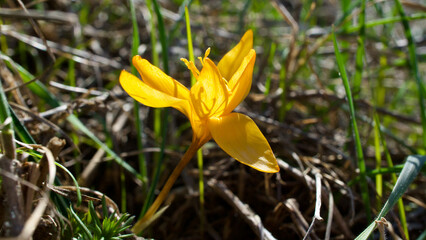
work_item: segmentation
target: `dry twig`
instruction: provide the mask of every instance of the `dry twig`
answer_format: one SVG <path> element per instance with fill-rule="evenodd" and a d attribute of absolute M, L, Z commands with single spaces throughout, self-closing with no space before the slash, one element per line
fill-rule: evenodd
<path fill-rule="evenodd" d="M 312 188 L 315 184 L 315 180 L 312 179 L 309 175 L 305 175 L 299 170 L 290 166 L 290 165 L 280 159 L 278 159 L 278 163 L 281 169 L 285 172 L 290 174 L 304 182 L 306 181 L 306 183 L 311 186 L 309 187 Z M 349 228 L 349 227 L 346 222 L 343 218 L 336 206 L 334 206 L 333 213 L 334 218 L 336 218 L 336 222 L 339 227 L 342 231 L 346 238 L 351 239 L 355 238 L 354 237 Z M 324 187 L 322 187 L 322 194 L 321 194 L 324 199 L 322 200 L 325 202 L 329 202 L 328 196 L 329 194 L 328 190 Z"/>
<path fill-rule="evenodd" d="M 271 240 L 276 239 L 272 235 L 263 225 L 259 216 L 255 213 L 253 211 L 248 205 L 243 203 L 240 199 L 229 190 L 226 185 L 221 182 L 214 179 L 210 179 L 207 184 L 217 193 L 232 206 L 236 209 L 239 214 L 243 217 L 246 222 L 250 227 L 256 234 L 260 239 Z"/>

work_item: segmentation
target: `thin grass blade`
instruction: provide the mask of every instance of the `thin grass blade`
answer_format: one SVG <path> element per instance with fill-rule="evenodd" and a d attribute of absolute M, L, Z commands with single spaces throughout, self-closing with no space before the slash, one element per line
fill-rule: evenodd
<path fill-rule="evenodd" d="M 137 143 L 138 151 L 140 151 L 140 154 L 138 154 L 139 168 L 142 183 L 144 188 L 147 188 L 148 180 L 147 173 L 147 169 L 145 157 L 142 152 L 143 146 L 143 125 L 141 120 L 140 111 L 140 104 L 134 99 L 134 108 L 133 112 L 134 112 L 137 137 Z M 140 44 L 139 31 L 135 8 L 134 4 L 134 0 L 129 0 L 129 4 L 130 8 L 133 33 L 132 34 L 132 42 L 131 57 L 138 55 L 138 48 Z M 132 74 L 136 75 L 138 74 L 136 69 L 133 65 L 131 70 Z M 153 45 L 153 52 L 156 46 Z"/>
<path fill-rule="evenodd" d="M 71 172 L 65 167 L 57 162 L 55 162 L 55 165 L 60 168 L 67 173 L 72 180 L 76 188 L 77 200 L 77 206 L 80 206 L 82 201 L 82 198 L 79 184 L 78 183 L 78 182 Z"/>
<path fill-rule="evenodd" d="M 407 157 L 407 158 L 403 168 L 393 189 L 387 201 L 378 215 L 375 220 L 378 220 L 385 216 L 392 208 L 395 204 L 401 197 L 418 174 L 423 165 L 426 160 L 426 156 L 415 155 L 411 155 Z M 376 222 L 374 220 L 355 240 L 366 240 L 372 233 L 376 226 Z"/>
<path fill-rule="evenodd" d="M 127 163 L 122 160 L 117 154 L 101 141 L 74 115 L 70 115 L 66 118 L 73 126 L 81 131 L 90 138 L 100 147 L 106 151 L 118 164 L 138 178 L 141 178 L 140 174 L 132 167 Z M 30 90 L 40 98 L 42 99 L 52 107 L 57 107 L 61 106 L 61 102 L 53 95 L 49 91 L 40 81 L 37 80 L 32 82 L 27 85 Z M 7 63 L 14 68 L 19 72 L 24 82 L 28 82 L 35 78 L 32 74 L 8 57 L 3 55 L 0 56 L 5 60 L 6 64 Z"/>
<path fill-rule="evenodd" d="M 364 64 L 363 58 L 364 60 L 365 46 L 364 44 L 365 40 L 365 10 L 366 0 L 362 0 L 361 3 L 360 13 L 359 18 L 359 23 L 360 27 L 357 38 L 357 42 L 358 44 L 356 54 L 356 62 L 355 73 L 353 81 L 353 88 L 352 88 L 354 100 L 360 96 L 362 79 L 363 69 L 364 67 L 363 62 Z"/>
<path fill-rule="evenodd" d="M 74 211 L 72 206 L 71 206 L 68 208 L 70 213 L 76 221 L 79 226 L 84 232 L 87 238 L 88 239 L 92 239 L 93 237 L 90 231 L 83 222 L 80 218 Z"/>
<path fill-rule="evenodd" d="M 387 143 L 385 138 L 384 137 L 380 127 L 380 123 L 378 115 L 376 115 L 374 120 L 379 129 L 379 138 L 384 150 L 385 156 L 387 163 L 390 168 L 394 168 L 393 161 L 392 161 L 390 153 L 387 147 Z M 407 239 L 409 239 L 408 225 L 407 225 L 405 209 L 404 208 L 404 204 L 401 198 L 398 201 L 398 209 L 401 222 L 404 233 Z M 397 177 L 395 173 L 391 173 L 391 178 L 393 183 L 396 184 L 397 181 Z"/>
<path fill-rule="evenodd" d="M 11 117 L 11 114 L 9 109 L 9 105 L 7 101 L 7 98 L 3 90 L 2 84 L 0 80 L 0 124 L 2 124 L 6 121 L 5 120 Z M 12 128 L 11 124 L 6 124 L 3 129 L 3 130 L 7 130 Z"/>
<path fill-rule="evenodd" d="M 374 112 L 374 146 L 375 150 L 376 166 L 376 170 L 380 171 L 381 169 L 381 164 L 382 160 L 381 156 L 380 135 L 380 124 L 378 116 L 376 112 Z M 382 204 L 383 188 L 383 179 L 382 174 L 377 174 L 375 178 L 376 178 L 376 188 L 377 196 L 376 200 L 377 204 L 377 209 L 379 210 Z"/>
<path fill-rule="evenodd" d="M 161 127 L 162 137 L 162 141 L 160 147 L 160 155 L 159 159 L 156 163 L 155 171 L 154 171 L 152 183 L 150 186 L 146 200 L 143 207 L 141 217 L 145 214 L 149 207 L 152 203 L 154 199 L 154 193 L 159 180 L 159 176 L 161 171 L 162 165 L 164 158 L 164 153 L 167 133 L 168 109 L 164 109 L 163 112 Z M 154 11 L 157 17 L 158 26 L 160 42 L 162 47 L 162 57 L 163 67 L 164 73 L 169 74 L 168 57 L 168 39 L 166 35 L 164 20 L 160 10 L 159 4 L 156 0 L 152 0 Z"/>
<path fill-rule="evenodd" d="M 199 187 L 199 201 L 200 205 L 201 225 L 201 234 L 203 234 L 204 230 L 205 209 L 204 205 L 205 201 L 204 194 L 204 186 L 203 165 L 203 159 L 202 146 L 197 152 L 197 160 L 199 175 L 199 179 L 198 183 Z M 195 60 L 192 41 L 192 37 L 189 12 L 187 5 L 185 8 L 185 17 L 187 34 L 188 48 L 189 60 L 193 62 Z M 195 76 L 191 74 L 191 86 L 193 86 L 196 82 Z"/>
<path fill-rule="evenodd" d="M 426 150 L 426 115 L 425 102 L 426 92 L 423 81 L 420 75 L 417 58 L 416 49 L 410 26 L 405 14 L 405 12 L 400 1 L 399 0 L 395 0 L 395 5 L 398 12 L 401 18 L 402 26 L 403 24 L 405 36 L 408 42 L 408 46 L 409 60 L 411 72 L 415 79 L 417 85 L 418 91 L 418 99 L 420 108 L 420 112 L 423 134 L 422 132 L 423 148 L 423 154 Z"/>
<path fill-rule="evenodd" d="M 350 112 L 351 123 L 357 156 L 357 160 L 361 178 L 360 185 L 362 193 L 361 194 L 366 212 L 366 216 L 368 220 L 371 220 L 370 205 L 370 201 L 366 176 L 366 170 L 362 147 L 358 130 L 356 119 L 355 109 L 353 101 L 349 82 L 344 65 L 344 61 L 341 55 L 337 42 L 335 34 L 333 29 L 332 39 L 333 39 L 335 53 L 339 71 L 344 85 Z"/>

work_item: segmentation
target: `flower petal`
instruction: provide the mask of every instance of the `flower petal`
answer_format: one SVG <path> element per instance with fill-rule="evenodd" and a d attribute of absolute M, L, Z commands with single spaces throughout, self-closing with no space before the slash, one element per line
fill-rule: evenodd
<path fill-rule="evenodd" d="M 207 124 L 207 119 L 199 119 L 194 112 L 190 113 L 196 116 L 190 116 L 190 121 L 193 132 L 193 138 L 192 142 L 196 143 L 200 147 L 210 140 L 212 138 L 209 130 Z"/>
<path fill-rule="evenodd" d="M 231 156 L 242 163 L 254 168 L 260 171 L 273 173 L 279 171 L 277 161 L 267 141 L 255 123 L 246 115 L 238 113 L 230 113 L 232 114 L 217 118 L 210 118 L 208 121 L 208 127 L 213 138 L 220 147 Z"/>
<path fill-rule="evenodd" d="M 142 80 L 149 86 L 157 90 L 165 93 L 176 98 L 184 99 L 189 100 L 189 90 L 183 85 L 166 74 L 158 68 L 145 59 L 139 57 L 141 56 L 135 55 L 132 60 L 133 64 L 136 68 L 141 76 Z"/>
<path fill-rule="evenodd" d="M 223 57 L 218 64 L 218 67 L 223 77 L 229 81 L 237 70 L 241 64 L 244 58 L 248 53 L 253 46 L 253 34 L 252 30 L 248 30 L 243 36 L 238 44 Z"/>
<path fill-rule="evenodd" d="M 146 84 L 140 79 L 124 70 L 120 74 L 119 80 L 121 85 L 126 92 L 133 98 L 143 104 L 150 107 L 160 108 L 165 107 L 173 107 L 185 114 L 187 117 L 190 112 L 189 101 L 177 98 L 169 95 L 163 92 L 157 90 Z"/>
<path fill-rule="evenodd" d="M 231 94 L 228 100 L 228 104 L 226 109 L 225 114 L 230 112 L 238 106 L 245 98 L 248 94 L 250 90 L 252 82 L 253 69 L 255 64 L 256 54 L 252 48 L 247 55 L 243 60 L 237 71 L 235 72 L 228 85 L 230 89 Z"/>
<path fill-rule="evenodd" d="M 191 102 L 193 108 L 200 119 L 202 119 L 206 117 L 217 116 L 221 115 L 226 107 L 228 99 L 228 92 L 226 84 L 223 79 L 219 71 L 214 63 L 210 59 L 206 58 L 204 61 L 204 65 L 199 76 L 196 84 L 192 87 L 190 92 Z"/>

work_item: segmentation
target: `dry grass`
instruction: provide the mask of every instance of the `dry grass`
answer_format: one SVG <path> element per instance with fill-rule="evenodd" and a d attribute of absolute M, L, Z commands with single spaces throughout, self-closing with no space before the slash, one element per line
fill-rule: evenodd
<path fill-rule="evenodd" d="M 279 174 L 263 174 L 240 164 L 231 158 L 212 141 L 204 146 L 205 214 L 203 221 L 199 206 L 198 171 L 195 159 L 187 167 L 172 189 L 168 200 L 169 208 L 142 236 L 158 239 L 258 239 L 261 234 L 266 239 L 300 239 L 304 237 L 314 215 L 317 191 L 321 192 L 321 221 L 317 220 L 309 237 L 313 239 L 352 239 L 369 224 L 361 197 L 353 139 L 348 129 L 350 124 L 343 86 L 337 73 L 332 43 L 329 38 L 330 27 L 341 15 L 341 7 L 334 1 L 319 2 L 311 12 L 296 1 L 233 1 L 192 3 L 190 10 L 195 56 L 201 56 L 208 47 L 212 48 L 211 58 L 217 62 L 238 40 L 247 28 L 254 29 L 257 58 L 251 94 L 236 110 L 253 118 L 267 138 L 282 168 Z M 36 213 L 43 224 L 40 228 L 59 236 L 67 224 L 60 212 L 57 202 L 51 202 L 43 217 L 38 207 L 44 203 L 51 186 L 42 183 L 48 174 L 50 185 L 54 175 L 64 186 L 73 185 L 72 179 L 62 171 L 52 172 L 52 157 L 72 172 L 86 190 L 83 201 L 100 200 L 99 192 L 109 197 L 109 205 L 138 217 L 148 192 L 138 177 L 122 167 L 93 140 L 66 119 L 72 112 L 98 138 L 135 169 L 139 169 L 137 141 L 132 101 L 117 83 L 121 69 L 130 69 L 132 25 L 127 1 L 55 1 L 25 2 L 29 11 L 25 12 L 16 0 L 0 2 L 0 40 L 1 46 L 0 77 L 10 105 L 36 142 L 46 153 L 52 150 L 47 173 L 45 160 L 37 163 L 23 151 L 18 154 L 3 141 L 1 162 L 8 166 L 13 158 L 20 162 L 13 176 L 8 176 L 2 166 L 2 184 L 0 212 L 0 236 L 16 236 Z M 416 100 L 417 90 L 406 63 L 406 45 L 399 40 L 405 38 L 400 24 L 388 24 L 367 30 L 365 66 L 361 88 L 355 101 L 361 138 L 368 170 L 376 170 L 373 125 L 373 109 L 377 110 L 383 125 L 389 130 L 384 134 L 394 165 L 402 164 L 407 155 L 426 152 L 422 147 L 420 115 Z M 170 75 L 189 86 L 191 76 L 179 58 L 188 56 L 185 25 L 180 17 L 178 1 L 160 1 L 169 40 Z M 185 117 L 176 111 L 170 109 L 164 161 L 158 185 L 162 186 L 191 140 L 192 133 Z M 404 196 L 410 239 L 416 239 L 425 230 L 426 180 L 424 170 Z M 155 134 L 153 110 L 141 105 L 144 136 L 144 154 L 150 179 L 156 166 L 154 161 L 160 150 L 162 138 Z M 150 15 L 145 2 L 135 1 L 141 43 L 137 53 L 151 60 L 152 47 L 159 47 L 150 45 Z M 8 56 L 32 74 L 61 102 L 61 106 L 55 106 L 32 90 L 19 69 L 9 64 Z M 357 32 L 343 33 L 344 23 L 336 26 L 347 59 L 347 71 L 352 74 L 356 71 L 354 62 L 357 43 Z M 20 228 L 13 233 L 7 231 L 7 211 L 14 205 L 18 207 Z M 387 217 L 391 233 L 403 237 L 397 209 Z M 374 176 L 369 176 L 368 182 L 373 216 L 378 211 Z M 424 39 L 415 42 L 418 49 L 420 72 L 425 74 Z M 66 146 L 59 152 L 47 144 L 56 136 L 66 140 Z M 424 18 L 411 22 L 413 32 L 424 37 Z M 404 2 L 409 14 L 421 13 L 422 3 Z M 389 174 L 384 174 L 384 202 L 393 184 Z M 369 1 L 367 11 L 367 20 L 380 18 Z M 64 196 L 76 203 L 76 192 L 68 189 Z M 348 24 L 359 16 L 356 8 L 346 20 Z M 9 189 L 17 195 L 21 202 L 13 200 Z M 33 167 L 41 177 L 31 177 Z M 6 152 L 13 153 L 5 163 Z M 20 186 L 23 191 L 14 188 L 5 184 Z M 392 7 L 392 3 L 384 3 L 383 8 Z M 33 239 L 56 239 L 42 236 Z M 380 36 L 396 38 L 387 41 Z M 382 167 L 387 166 L 383 156 Z M 244 11 L 246 2 L 251 6 Z"/>

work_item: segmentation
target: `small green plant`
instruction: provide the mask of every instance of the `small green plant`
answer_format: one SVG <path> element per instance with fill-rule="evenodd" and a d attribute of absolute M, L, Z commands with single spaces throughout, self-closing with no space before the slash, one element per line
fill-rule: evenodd
<path fill-rule="evenodd" d="M 134 217 L 129 215 L 127 212 L 118 217 L 116 213 L 108 213 L 108 210 L 104 196 L 102 199 L 102 213 L 103 219 L 98 217 L 99 213 L 95 209 L 93 202 L 91 200 L 88 205 L 88 211 L 81 215 L 77 214 L 71 205 L 68 211 L 68 218 L 71 223 L 72 231 L 66 231 L 64 234 L 64 238 L 69 239 L 84 240 L 82 239 L 103 240 L 115 240 L 128 238 L 135 235 L 130 233 L 128 234 L 122 234 L 126 229 L 130 228 Z"/>

